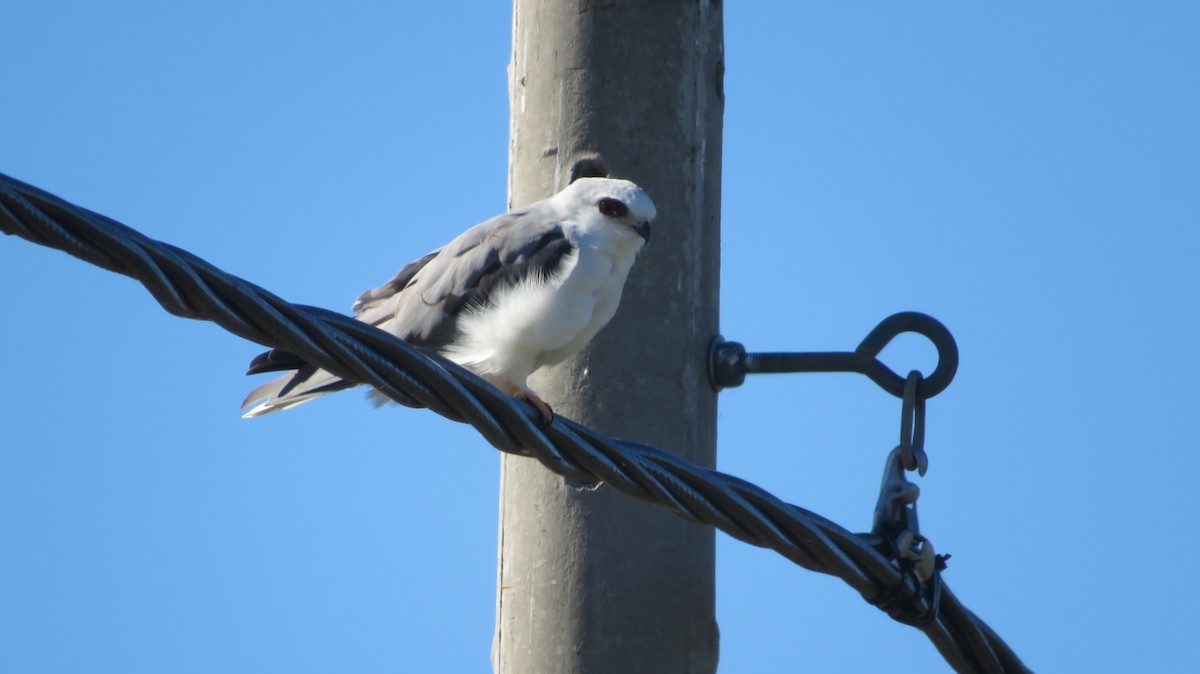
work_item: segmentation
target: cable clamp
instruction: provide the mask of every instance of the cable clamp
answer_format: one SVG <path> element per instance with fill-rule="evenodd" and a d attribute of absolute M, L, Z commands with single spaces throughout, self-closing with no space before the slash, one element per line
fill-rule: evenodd
<path fill-rule="evenodd" d="M 950 555 L 937 555 L 930 540 L 920 534 L 917 504 L 920 494 L 920 487 L 908 480 L 907 473 L 913 470 L 924 476 L 928 468 L 928 459 L 924 449 L 925 427 L 925 398 L 921 391 L 923 379 L 919 372 L 912 370 L 904 382 L 900 442 L 888 455 L 873 519 L 872 533 L 883 541 L 881 553 L 893 560 L 901 572 L 901 580 L 897 586 L 872 602 L 898 621 L 915 626 L 922 626 L 936 619 L 940 604 L 941 584 L 939 572 L 945 568 Z M 911 577 L 930 608 L 919 615 L 899 601 L 899 593 L 905 584 L 904 577 Z"/>

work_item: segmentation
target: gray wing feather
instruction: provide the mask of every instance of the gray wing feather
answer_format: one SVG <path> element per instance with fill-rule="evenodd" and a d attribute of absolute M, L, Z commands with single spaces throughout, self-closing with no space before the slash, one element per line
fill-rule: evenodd
<path fill-rule="evenodd" d="M 453 341 L 458 317 L 464 308 L 487 304 L 492 293 L 534 274 L 545 275 L 555 272 L 572 248 L 557 223 L 547 221 L 535 208 L 502 215 L 469 229 L 446 246 L 405 267 L 394 279 L 360 297 L 354 308 L 358 319 L 382 328 L 422 348 L 438 351 Z"/>
<path fill-rule="evenodd" d="M 469 229 L 447 245 L 405 266 L 392 280 L 360 296 L 353 307 L 357 319 L 384 329 L 419 347 L 432 351 L 440 350 L 455 340 L 457 319 L 466 307 L 487 305 L 493 292 L 534 275 L 548 276 L 558 272 L 574 248 L 542 202 L 527 209 L 498 216 Z M 307 365 L 254 389 L 243 404 L 244 408 L 257 401 L 264 401 L 244 415 L 250 417 L 289 408 L 324 394 L 353 386 L 326 372 Z M 248 373 L 282 369 L 270 363 L 291 364 L 298 360 L 294 355 L 275 350 L 256 357 Z"/>

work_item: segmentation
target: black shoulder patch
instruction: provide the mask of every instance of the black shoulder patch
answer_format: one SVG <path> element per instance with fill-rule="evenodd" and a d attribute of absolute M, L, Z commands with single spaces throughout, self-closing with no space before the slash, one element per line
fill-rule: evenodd
<path fill-rule="evenodd" d="M 505 259 L 501 259 L 498 252 L 494 252 L 461 294 L 445 298 L 446 313 L 454 315 L 465 307 L 484 306 L 490 303 L 495 293 L 531 278 L 540 279 L 549 278 L 560 271 L 564 261 L 574 249 L 574 245 L 566 239 L 561 228 L 556 227 L 529 245 L 511 254 Z"/>

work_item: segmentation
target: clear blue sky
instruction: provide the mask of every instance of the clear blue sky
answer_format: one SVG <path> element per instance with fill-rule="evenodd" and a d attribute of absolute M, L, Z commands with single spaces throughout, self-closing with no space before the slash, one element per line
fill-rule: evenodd
<path fill-rule="evenodd" d="M 727 3 L 722 333 L 755 349 L 851 349 L 879 319 L 897 310 L 926 310 L 951 327 L 963 352 L 959 378 L 929 406 L 929 470 L 920 504 L 922 528 L 952 558 L 946 581 L 1037 671 L 1187 671 L 1194 663 L 1200 427 L 1196 336 L 1200 330 L 1200 6 L 1192 2 L 1020 2 Z M 137 283 L 16 239 L 0 239 L 0 420 L 0 672 L 487 672 L 494 615 L 498 455 L 469 429 L 420 410 L 372 409 L 356 391 L 251 423 L 236 408 L 251 383 L 241 372 L 258 348 L 209 325 L 169 317 Z M 3 11 L 0 170 L 107 214 L 297 301 L 345 310 L 358 293 L 506 204 L 508 3 L 86 3 L 10 0 Z M 851 374 L 758 379 L 721 395 L 719 467 L 855 530 L 868 529 L 883 460 L 898 436 L 899 402 Z M 919 632 L 893 623 L 838 580 L 798 569 L 775 554 L 718 536 L 718 603 L 723 672 L 859 672 L 902 664 L 910 671 L 944 671 L 938 654 Z M 933 355 L 915 339 L 885 355 L 897 370 L 932 367 Z"/>

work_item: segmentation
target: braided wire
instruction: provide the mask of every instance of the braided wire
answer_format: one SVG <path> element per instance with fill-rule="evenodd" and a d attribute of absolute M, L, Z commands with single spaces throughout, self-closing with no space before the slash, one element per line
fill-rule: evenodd
<path fill-rule="evenodd" d="M 341 314 L 315 307 L 290 304 L 258 286 L 223 271 L 184 250 L 154 240 L 118 222 L 0 173 L 0 231 L 60 250 L 98 266 L 139 280 L 166 311 L 181 317 L 210 320 L 238 336 L 271 347 L 286 349 L 345 380 L 368 384 L 402 405 L 428 408 L 452 420 L 471 424 L 495 449 L 534 458 L 559 475 L 582 482 L 603 482 L 624 493 L 665 507 L 688 520 L 713 526 L 739 540 L 775 551 L 804 568 L 839 577 L 873 605 L 888 596 L 885 609 L 895 618 L 932 611 L 920 585 L 875 549 L 879 537 L 855 534 L 820 516 L 782 500 L 746 480 L 694 465 L 663 450 L 635 442 L 610 438 L 558 415 L 547 428 L 539 428 L 540 416 L 531 406 L 517 402 L 455 363 L 424 353 L 388 333 Z M 935 619 L 919 627 L 958 672 L 1028 672 L 1016 654 L 984 623 L 970 612 L 943 583 Z"/>

